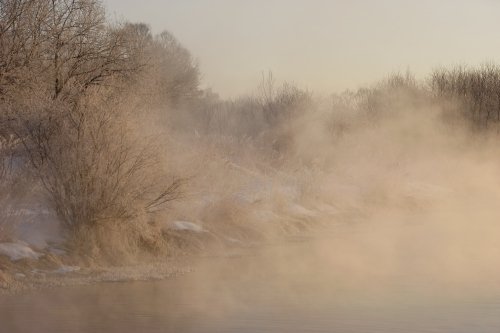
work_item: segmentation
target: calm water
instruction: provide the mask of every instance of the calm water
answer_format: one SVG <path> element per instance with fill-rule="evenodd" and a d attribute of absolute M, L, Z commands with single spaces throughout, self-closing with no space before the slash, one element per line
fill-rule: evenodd
<path fill-rule="evenodd" d="M 108 333 L 149 332 L 249 332 L 341 332 L 345 333 L 438 332 L 468 333 L 479 332 L 500 332 L 500 294 L 494 284 L 489 285 L 459 281 L 455 279 L 440 279 L 435 275 L 424 272 L 392 270 L 387 273 L 377 269 L 377 260 L 370 259 L 371 267 L 356 256 L 342 256 L 318 255 L 325 247 L 304 243 L 284 246 L 232 257 L 204 259 L 196 265 L 196 271 L 188 275 L 164 281 L 123 283 L 106 283 L 97 285 L 72 287 L 41 291 L 15 296 L 0 296 L 0 332 L 104 332 Z"/>

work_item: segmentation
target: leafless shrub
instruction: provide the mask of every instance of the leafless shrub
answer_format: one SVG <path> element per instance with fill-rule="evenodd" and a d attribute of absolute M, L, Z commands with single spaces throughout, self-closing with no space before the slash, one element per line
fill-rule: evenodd
<path fill-rule="evenodd" d="M 302 90 L 291 84 L 285 82 L 280 86 L 276 86 L 275 80 L 271 71 L 267 75 L 263 74 L 261 83 L 259 87 L 259 94 L 258 98 L 261 104 L 262 109 L 267 122 L 272 126 L 285 122 L 295 115 L 296 112 L 302 111 L 311 105 L 312 96 L 309 92 Z"/>
<path fill-rule="evenodd" d="M 354 118 L 360 113 L 360 108 L 358 104 L 360 100 L 357 93 L 350 91 L 346 91 L 340 94 L 332 94 L 328 112 L 329 117 L 326 122 L 327 131 L 335 138 L 341 138 L 350 128 L 355 122 L 359 122 L 359 119 Z"/>
<path fill-rule="evenodd" d="M 491 64 L 486 64 L 476 68 L 459 66 L 449 69 L 439 69 L 433 72 L 430 81 L 431 88 L 436 97 L 448 102 L 449 108 L 448 112 L 453 112 L 470 120 L 478 128 L 484 128 L 500 122 L 500 69 L 497 65 Z"/>
<path fill-rule="evenodd" d="M 199 101 L 199 104 L 189 111 L 193 115 L 192 124 L 196 127 L 199 132 L 209 136 L 229 136 L 237 139 L 256 138 L 270 127 L 266 122 L 261 105 L 257 98 L 250 96 L 241 97 L 234 100 L 223 101 L 206 93 Z"/>
<path fill-rule="evenodd" d="M 159 207 L 176 198 L 180 184 L 178 180 L 172 182 L 162 175 L 156 152 L 147 142 L 134 142 L 128 133 L 127 119 L 118 116 L 123 106 L 104 101 L 97 95 L 90 94 L 75 106 L 51 100 L 42 101 L 38 100 L 28 101 L 33 104 L 23 105 L 23 109 L 30 113 L 23 118 L 19 117 L 16 128 L 18 136 L 21 140 L 34 171 L 49 194 L 55 209 L 62 221 L 72 230 L 84 225 L 93 225 L 106 224 L 109 220 L 130 221 Z"/>
<path fill-rule="evenodd" d="M 419 107 L 421 103 L 427 103 L 431 101 L 425 88 L 415 78 L 411 72 L 407 71 L 406 73 L 394 73 L 390 75 L 370 88 L 363 88 L 357 91 L 355 96 L 357 108 L 364 112 L 372 121 L 379 119 L 383 116 L 394 112 L 398 112 L 403 109 L 408 109 L 408 106 L 412 107 Z"/>

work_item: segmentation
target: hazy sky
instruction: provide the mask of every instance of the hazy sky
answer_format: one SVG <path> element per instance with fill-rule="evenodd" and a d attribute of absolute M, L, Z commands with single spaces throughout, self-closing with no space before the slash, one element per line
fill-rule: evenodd
<path fill-rule="evenodd" d="M 255 90 L 263 71 L 272 70 L 277 80 L 293 81 L 300 86 L 325 93 L 358 87 L 383 77 L 390 72 L 410 70 L 422 76 L 436 66 L 461 63 L 476 64 L 487 61 L 494 61 L 500 59 L 500 0 L 281 0 L 105 0 L 109 17 L 149 23 L 155 33 L 165 29 L 173 33 L 192 53 L 200 63 L 205 87 L 211 87 L 223 96 L 233 96 Z"/>

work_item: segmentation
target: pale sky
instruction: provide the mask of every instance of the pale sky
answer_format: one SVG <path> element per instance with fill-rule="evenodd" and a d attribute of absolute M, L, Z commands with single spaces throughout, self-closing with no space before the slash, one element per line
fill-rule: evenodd
<path fill-rule="evenodd" d="M 277 81 L 291 81 L 301 87 L 324 93 L 337 92 L 348 88 L 353 89 L 373 82 L 392 72 L 410 70 L 421 77 L 437 66 L 460 64 L 478 64 L 488 61 L 500 61 L 500 0 L 267 0 L 105 0 L 108 14 L 112 19 L 122 19 L 150 24 L 154 32 L 169 30 L 189 49 L 200 65 L 203 77 L 203 87 L 210 87 L 224 97 L 234 97 L 241 94 L 254 92 L 263 71 L 272 70 Z"/>

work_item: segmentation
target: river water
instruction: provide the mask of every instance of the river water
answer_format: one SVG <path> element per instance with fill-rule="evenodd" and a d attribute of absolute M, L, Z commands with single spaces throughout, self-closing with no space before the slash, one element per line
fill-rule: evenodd
<path fill-rule="evenodd" d="M 257 332 L 289 332 L 400 333 L 407 332 L 500 333 L 500 289 L 495 279 L 480 279 L 470 274 L 451 275 L 439 265 L 421 265 L 433 258 L 408 259 L 408 254 L 398 254 L 398 262 L 411 262 L 412 269 L 402 269 L 400 264 L 386 258 L 391 251 L 360 241 L 349 240 L 349 247 L 330 244 L 342 244 L 342 241 L 303 241 L 256 250 L 238 251 L 226 256 L 200 258 L 192 273 L 161 281 L 105 283 L 93 285 L 68 287 L 0 297 L 0 332 L 104 332 L 108 333 L 157 332 L 197 332 L 201 333 L 230 332 L 252 333 Z M 436 268 L 423 271 L 423 266 Z"/>

